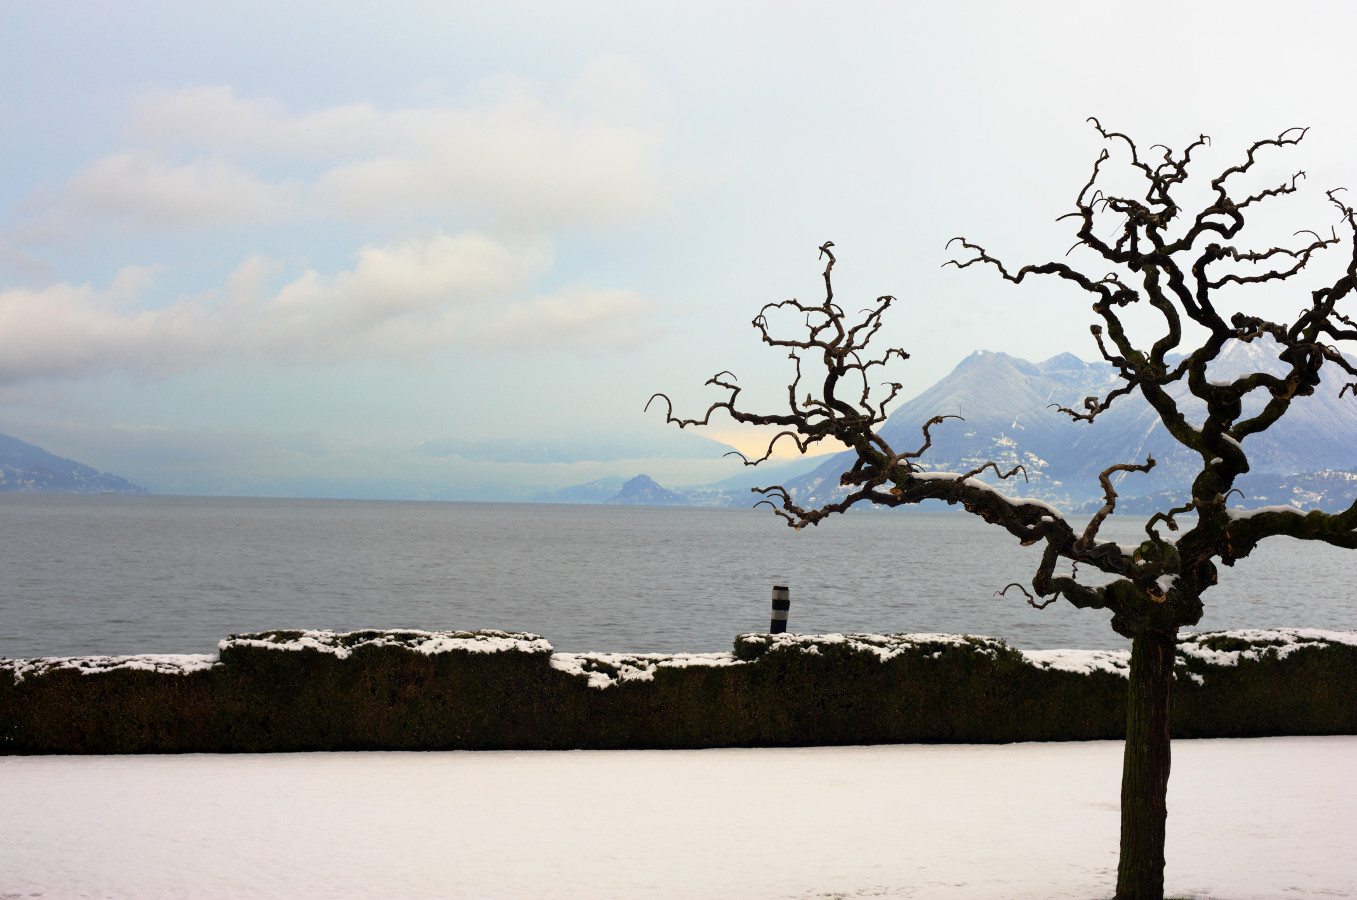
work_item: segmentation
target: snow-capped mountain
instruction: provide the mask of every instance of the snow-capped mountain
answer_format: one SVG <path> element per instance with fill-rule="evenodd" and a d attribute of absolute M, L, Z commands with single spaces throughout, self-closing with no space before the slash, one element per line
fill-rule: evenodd
<path fill-rule="evenodd" d="M 998 352 L 977 351 L 964 359 L 948 376 L 895 410 L 880 432 L 896 451 L 917 449 L 923 442 L 920 426 L 934 415 L 960 415 L 963 421 L 951 420 L 932 428 L 933 445 L 919 461 L 926 470 L 964 472 L 992 460 L 1005 470 L 1021 463 L 1027 471 L 1026 483 L 1020 475 L 1004 484 L 1006 494 L 1038 497 L 1069 511 L 1102 497 L 1097 475 L 1107 466 L 1121 462 L 1143 463 L 1149 454 L 1158 462 L 1150 474 L 1119 474 L 1115 482 L 1119 494 L 1128 499 L 1156 495 L 1184 497 L 1201 460 L 1170 437 L 1139 393 L 1122 397 L 1092 423 L 1074 421 L 1051 404 L 1081 409 L 1083 397 L 1104 395 L 1118 383 L 1110 364 L 1088 363 L 1066 353 L 1036 364 Z M 1313 396 L 1296 399 L 1280 424 L 1243 442 L 1253 469 L 1239 484 L 1247 491 L 1249 482 L 1263 477 L 1276 494 L 1279 476 L 1357 468 L 1357 399 L 1338 397 L 1344 379 L 1334 367 L 1325 367 L 1326 379 Z M 1212 365 L 1208 377 L 1226 381 L 1248 371 L 1281 372 L 1274 344 L 1258 341 L 1248 344 L 1233 342 Z M 852 463 L 850 454 L 833 455 L 811 473 L 786 483 L 799 502 L 819 505 L 842 494 L 838 476 Z M 1190 419 L 1200 422 L 1206 411 L 1180 382 L 1172 392 Z M 1251 396 L 1245 412 L 1260 408 L 1265 398 Z M 1352 484 L 1347 479 L 1330 479 L 1338 487 Z"/>

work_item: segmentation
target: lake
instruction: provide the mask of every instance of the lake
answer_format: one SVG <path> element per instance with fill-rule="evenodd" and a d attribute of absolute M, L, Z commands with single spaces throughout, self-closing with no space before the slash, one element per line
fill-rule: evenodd
<path fill-rule="evenodd" d="M 736 633 L 767 630 L 772 584 L 791 588 L 790 631 L 963 632 L 1001 637 L 1020 649 L 1127 647 L 1108 625 L 1109 612 L 1076 610 L 1062 602 L 1038 612 L 1016 594 L 994 596 L 1009 581 L 1029 582 L 1040 554 L 971 516 L 945 511 L 854 511 L 798 533 L 765 510 L 0 493 L 0 656 L 210 652 L 230 633 L 285 628 L 496 629 L 542 633 L 557 649 L 659 652 L 728 650 Z M 1207 614 L 1196 630 L 1284 626 L 1357 630 L 1357 552 L 1277 537 L 1221 576 L 1221 583 L 1205 596 Z M 1103 537 L 1137 543 L 1144 519 L 1114 517 L 1103 527 Z"/>

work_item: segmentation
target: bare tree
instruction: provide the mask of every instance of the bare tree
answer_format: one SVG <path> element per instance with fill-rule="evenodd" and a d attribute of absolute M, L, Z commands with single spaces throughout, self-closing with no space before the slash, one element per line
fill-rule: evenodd
<path fill-rule="evenodd" d="M 957 505 L 1043 551 L 1030 590 L 1014 584 L 1037 609 L 1062 598 L 1077 608 L 1110 609 L 1112 628 L 1132 642 L 1121 804 L 1121 847 L 1116 896 L 1121 900 L 1162 900 L 1167 786 L 1170 768 L 1169 715 L 1177 632 L 1200 621 L 1203 595 L 1217 580 L 1216 560 L 1231 566 L 1265 538 L 1278 535 L 1357 548 L 1357 503 L 1338 513 L 1272 507 L 1247 513 L 1226 508 L 1235 480 L 1250 469 L 1243 441 L 1280 421 L 1296 399 L 1313 393 L 1326 363 L 1356 378 L 1357 370 L 1337 346 L 1357 339 L 1357 324 L 1337 309 L 1357 283 L 1357 220 L 1335 190 L 1327 193 L 1342 222 L 1326 236 L 1302 231 L 1294 247 L 1246 250 L 1234 243 L 1256 206 L 1296 191 L 1302 174 L 1236 199 L 1232 185 L 1253 168 L 1260 152 L 1297 145 L 1306 132 L 1296 129 L 1253 144 L 1240 162 L 1214 178 L 1199 211 L 1190 214 L 1178 205 L 1195 152 L 1210 142 L 1204 135 L 1178 155 L 1163 146 L 1146 162 L 1132 140 L 1091 120 L 1106 142 L 1129 156 L 1126 172 L 1144 185 L 1143 197 L 1103 192 L 1109 149 L 1103 149 L 1070 214 L 1077 226 L 1076 247 L 1113 271 L 1095 277 L 1063 261 L 1010 270 L 981 246 L 955 237 L 966 256 L 948 263 L 962 269 L 982 264 L 1015 284 L 1032 275 L 1051 275 L 1071 283 L 1092 298 L 1092 335 L 1120 380 L 1106 396 L 1085 398 L 1078 409 L 1059 407 L 1076 423 L 1091 423 L 1119 399 L 1137 392 L 1148 402 L 1169 434 L 1201 459 L 1186 504 L 1151 516 L 1144 541 L 1132 548 L 1099 538 L 1100 527 L 1117 510 L 1113 474 L 1150 471 L 1155 459 L 1114 461 L 1099 476 L 1105 503 L 1082 529 L 1045 502 L 1012 498 L 978 478 L 988 468 L 1002 480 L 1024 474 L 1019 467 L 1003 473 L 993 462 L 964 474 L 924 471 L 919 461 L 932 444 L 931 430 L 952 416 L 937 416 L 923 424 L 919 446 L 904 451 L 888 445 L 878 431 L 901 385 L 873 386 L 873 369 L 909 355 L 895 347 L 872 357 L 866 352 L 894 298 L 882 296 L 857 317 L 849 317 L 833 298 L 831 242 L 823 245 L 825 297 L 819 304 L 790 300 L 766 305 L 752 323 L 766 345 L 787 350 L 796 365 L 785 412 L 764 415 L 741 410 L 735 376 L 723 371 L 708 382 L 728 392 L 699 419 L 666 418 L 681 427 L 704 425 L 719 411 L 742 423 L 781 426 L 760 463 L 785 436 L 802 449 L 831 438 L 851 448 L 857 458 L 841 480 L 847 496 L 817 508 L 804 508 L 782 485 L 757 489 L 791 527 L 802 528 L 864 502 L 892 508 L 935 498 Z M 1333 282 L 1309 291 L 1293 320 L 1280 321 L 1222 308 L 1226 288 L 1234 296 L 1300 275 L 1317 253 L 1344 242 L 1353 245 L 1345 269 Z M 1207 370 L 1234 341 L 1274 346 L 1279 366 L 1212 381 Z M 1149 307 L 1154 341 L 1135 344 L 1124 321 L 1130 309 Z M 789 311 L 805 321 L 796 338 L 775 336 L 768 316 Z M 1080 582 L 1079 573 L 1090 569 L 1113 579 L 1096 587 Z M 803 392 L 803 367 L 814 367 L 819 395 Z"/>

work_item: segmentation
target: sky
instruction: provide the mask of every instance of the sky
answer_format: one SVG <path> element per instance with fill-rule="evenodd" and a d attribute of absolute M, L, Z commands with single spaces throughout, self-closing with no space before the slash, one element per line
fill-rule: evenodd
<path fill-rule="evenodd" d="M 1201 172 L 1208 177 L 1240 160 L 1247 144 L 1297 125 L 1311 128 L 1301 146 L 1260 163 L 1260 178 L 1279 180 L 1303 168 L 1305 196 L 1280 209 L 1277 233 L 1337 224 L 1322 189 L 1357 183 L 1357 123 L 1350 114 L 1357 8 L 1342 3 L 834 3 L 262 3 L 0 3 L 0 431 L 165 493 L 512 500 L 609 476 L 648 474 L 667 485 L 701 485 L 739 473 L 724 444 L 752 451 L 763 437 L 718 420 L 699 437 L 668 427 L 646 398 L 663 390 L 686 415 L 721 397 L 702 383 L 721 369 L 736 373 L 752 409 L 771 410 L 785 400 L 788 359 L 761 344 L 749 321 L 765 302 L 821 297 L 819 244 L 836 243 L 835 294 L 847 306 L 888 293 L 898 298 L 879 340 L 912 355 L 889 375 L 914 396 L 978 348 L 1039 360 L 1067 351 L 1094 360 L 1087 301 L 1055 282 L 1007 286 L 991 270 L 946 268 L 948 239 L 963 234 L 1015 264 L 1059 258 L 1074 240 L 1067 213 L 1103 144 L 1087 116 L 1149 144 L 1181 148 L 1202 133 L 1213 138 Z"/>

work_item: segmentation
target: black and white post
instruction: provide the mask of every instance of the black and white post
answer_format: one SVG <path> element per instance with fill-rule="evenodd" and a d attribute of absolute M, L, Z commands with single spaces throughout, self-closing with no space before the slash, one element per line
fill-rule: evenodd
<path fill-rule="evenodd" d="M 789 587 L 776 585 L 772 589 L 770 633 L 776 634 L 786 632 L 790 602 Z"/>

